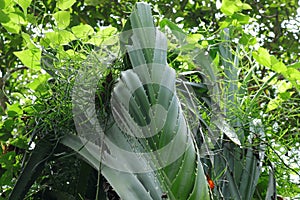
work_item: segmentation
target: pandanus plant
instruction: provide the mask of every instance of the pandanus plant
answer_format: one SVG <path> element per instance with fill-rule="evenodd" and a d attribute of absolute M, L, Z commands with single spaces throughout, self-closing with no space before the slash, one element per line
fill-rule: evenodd
<path fill-rule="evenodd" d="M 169 67 L 167 61 L 167 38 L 154 25 L 153 19 L 149 5 L 142 3 L 137 3 L 120 37 L 121 50 L 125 50 L 130 60 L 130 69 L 122 72 L 120 78 L 114 86 L 110 103 L 112 114 L 107 117 L 106 125 L 100 124 L 96 116 L 93 97 L 94 91 L 90 88 L 96 88 L 97 76 L 101 76 L 101 69 L 111 63 L 106 53 L 104 58 L 98 55 L 91 55 L 83 70 L 78 76 L 73 91 L 74 119 L 77 127 L 78 135 L 65 137 L 62 142 L 76 151 L 94 167 L 102 173 L 122 199 L 138 200 L 143 199 L 162 199 L 166 198 L 176 200 L 189 200 L 209 199 L 208 187 L 196 143 L 187 119 L 184 113 L 176 91 L 176 77 L 175 70 Z M 116 58 L 110 52 L 111 58 Z M 93 67 L 97 63 L 97 68 Z"/>
<path fill-rule="evenodd" d="M 211 121 L 215 126 L 215 131 L 207 125 L 208 135 L 202 133 L 195 136 L 205 142 L 196 143 L 188 114 L 193 114 L 195 121 L 204 121 L 198 113 L 193 101 L 193 96 L 186 86 L 176 89 L 176 80 L 175 71 L 167 65 L 167 40 L 163 33 L 154 27 L 150 6 L 143 3 L 137 3 L 120 37 L 121 48 L 129 58 L 129 62 L 124 63 L 129 69 L 121 73 L 121 77 L 115 85 L 111 97 L 111 104 L 112 114 L 107 121 L 109 125 L 103 127 L 97 120 L 93 102 L 88 103 L 93 96 L 94 91 L 88 89 L 96 87 L 97 76 L 102 74 L 98 67 L 104 67 L 117 57 L 117 53 L 108 55 L 106 51 L 102 54 L 92 55 L 77 82 L 73 98 L 75 121 L 80 136 L 67 136 L 62 142 L 79 153 L 93 166 L 100 171 L 110 183 L 122 199 L 209 199 L 207 180 L 213 190 L 213 183 L 204 172 L 198 148 L 201 148 L 201 158 L 207 157 L 205 168 L 215 177 L 219 176 L 218 182 L 210 197 L 230 199 L 252 199 L 261 169 L 261 160 L 263 156 L 263 146 L 257 149 L 249 148 L 245 152 L 241 147 L 241 141 L 245 140 L 244 133 L 235 131 L 232 127 L 240 126 L 240 121 L 229 118 L 235 116 L 234 110 L 238 104 L 239 95 L 237 85 L 237 75 L 238 57 L 233 60 L 225 37 L 219 48 L 224 62 L 225 82 L 229 85 L 222 85 L 225 91 L 221 91 L 216 69 L 213 65 L 207 54 L 196 48 L 192 48 L 188 55 L 193 63 L 201 68 L 204 81 L 210 96 L 207 104 L 211 109 L 212 116 Z M 252 124 L 249 131 L 262 131 L 260 124 Z M 91 69 L 98 72 L 94 78 L 90 75 Z M 184 35 L 174 32 L 177 38 L 184 39 Z M 212 144 L 218 153 L 214 154 L 210 149 Z M 181 98 L 181 94 L 187 94 L 187 98 Z M 97 70 L 91 66 L 98 64 Z M 182 111 L 186 107 L 191 112 Z"/>

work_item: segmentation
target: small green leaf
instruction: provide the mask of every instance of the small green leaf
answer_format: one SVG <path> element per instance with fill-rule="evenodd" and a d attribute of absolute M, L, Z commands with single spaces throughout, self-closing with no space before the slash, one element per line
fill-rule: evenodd
<path fill-rule="evenodd" d="M 38 18 L 37 20 L 36 15 L 35 17 L 33 13 L 28 13 L 30 14 L 27 14 L 26 18 L 29 23 L 33 24 L 37 24 L 38 22 L 37 23 Z"/>
<path fill-rule="evenodd" d="M 220 29 L 228 28 L 232 23 L 232 19 L 231 18 L 227 18 L 223 21 L 219 22 L 220 25 Z"/>
<path fill-rule="evenodd" d="M 230 16 L 234 14 L 235 12 L 239 11 L 239 8 L 236 6 L 235 1 L 228 0 L 224 0 L 222 1 L 221 12 L 222 12 L 226 15 Z"/>
<path fill-rule="evenodd" d="M 9 105 L 7 109 L 8 116 L 11 117 L 19 116 L 23 114 L 23 112 L 21 108 L 19 103 L 14 103 L 16 104 Z"/>
<path fill-rule="evenodd" d="M 243 3 L 242 6 L 242 10 L 251 10 L 252 8 L 249 4 L 245 3 Z"/>
<path fill-rule="evenodd" d="M 166 26 L 169 27 L 172 32 L 177 38 L 179 41 L 183 41 L 185 38 L 186 33 L 174 23 L 171 21 L 167 19 L 163 19 L 160 23 L 160 28 L 162 29 L 166 27 Z"/>
<path fill-rule="evenodd" d="M 105 28 L 99 31 L 90 39 L 86 42 L 97 46 L 99 46 L 104 43 L 107 45 L 111 45 L 119 41 L 115 40 L 117 39 L 112 35 L 116 34 L 117 30 L 116 28 L 112 27 L 105 27 Z"/>
<path fill-rule="evenodd" d="M 219 66 L 220 60 L 220 56 L 218 52 L 217 53 L 214 59 L 213 58 L 213 63 L 215 66 Z"/>
<path fill-rule="evenodd" d="M 71 7 L 76 1 L 77 0 L 58 0 L 57 5 L 58 8 L 62 10 L 65 10 Z"/>
<path fill-rule="evenodd" d="M 24 43 L 25 43 L 27 48 L 30 49 L 36 49 L 36 46 L 33 42 L 29 34 L 23 32 L 21 33 Z"/>
<path fill-rule="evenodd" d="M 232 17 L 234 18 L 232 19 L 237 19 L 237 21 L 241 24 L 247 24 L 249 22 L 250 18 L 248 15 L 245 15 L 241 13 L 235 13 Z"/>
<path fill-rule="evenodd" d="M 66 51 L 65 54 L 62 54 L 61 59 L 67 58 L 65 59 L 71 59 L 75 61 L 75 60 L 82 61 L 86 59 L 87 58 L 85 54 L 79 52 L 72 49 L 70 49 Z"/>
<path fill-rule="evenodd" d="M 30 5 L 32 0 L 14 0 L 22 9 L 26 16 L 27 13 L 27 9 Z"/>
<path fill-rule="evenodd" d="M 11 95 L 11 97 L 19 100 L 24 98 L 24 94 L 23 94 L 19 92 L 12 92 Z"/>
<path fill-rule="evenodd" d="M 271 59 L 270 55 L 266 49 L 260 47 L 257 52 L 253 52 L 253 56 L 256 61 L 260 64 L 262 65 L 270 68 L 271 66 Z"/>
<path fill-rule="evenodd" d="M 7 132 L 5 133 L 10 133 L 12 131 L 15 124 L 15 121 L 13 119 L 9 118 L 4 121 L 1 131 L 2 129 L 6 131 L 3 133 Z"/>
<path fill-rule="evenodd" d="M 287 67 L 283 64 L 285 63 L 279 62 L 271 66 L 271 69 L 278 73 L 283 73 L 287 71 Z"/>
<path fill-rule="evenodd" d="M 19 33 L 21 29 L 21 25 L 26 23 L 25 22 L 21 15 L 19 15 L 14 13 L 10 13 L 7 15 L 9 19 L 8 22 L 7 23 L 3 23 L 2 21 L 2 25 L 8 32 L 17 34 Z M 7 21 L 7 19 L 5 19 L 5 15 L 3 19 Z"/>
<path fill-rule="evenodd" d="M 48 74 L 44 74 L 40 75 L 31 82 L 28 85 L 27 83 L 27 87 L 34 91 L 42 92 L 46 90 L 47 88 L 46 89 L 45 85 L 47 81 L 50 77 L 50 75 Z"/>
<path fill-rule="evenodd" d="M 291 83 L 284 80 L 282 80 L 277 83 L 278 87 L 278 91 L 279 93 L 283 93 L 287 91 L 287 90 L 292 88 L 292 84 Z"/>
<path fill-rule="evenodd" d="M 27 23 L 27 22 L 24 18 L 23 14 L 21 13 L 14 12 L 10 12 L 8 15 L 10 19 L 10 21 L 18 25 L 26 25 Z"/>
<path fill-rule="evenodd" d="M 93 34 L 94 33 L 94 29 L 89 25 L 86 24 L 82 25 L 83 24 L 76 26 L 72 27 L 72 31 L 74 35 L 78 38 L 83 39 L 87 38 L 88 36 Z"/>
<path fill-rule="evenodd" d="M 267 110 L 266 111 L 268 112 L 274 110 L 279 106 L 281 105 L 282 101 L 282 99 L 278 98 L 274 99 L 271 99 L 268 104 L 267 106 Z"/>
<path fill-rule="evenodd" d="M 294 92 L 282 92 L 284 93 L 279 93 L 280 98 L 284 100 L 286 100 L 290 99 L 292 95 Z"/>
<path fill-rule="evenodd" d="M 186 39 L 188 43 L 193 44 L 198 44 L 198 41 L 203 38 L 203 35 L 199 34 L 188 34 Z"/>
<path fill-rule="evenodd" d="M 55 13 L 54 12 L 53 17 L 54 17 L 58 28 L 60 29 L 64 29 L 69 26 L 70 22 L 70 12 L 68 11 L 59 11 Z"/>
<path fill-rule="evenodd" d="M 11 20 L 10 19 L 6 13 L 4 13 L 1 9 L 0 11 L 0 23 L 7 23 Z"/>
<path fill-rule="evenodd" d="M 201 46 L 205 48 L 208 47 L 209 44 L 207 40 L 203 40 L 201 43 Z"/>
<path fill-rule="evenodd" d="M 222 1 L 221 12 L 223 12 L 225 15 L 230 16 L 234 14 L 234 13 L 239 12 L 243 10 L 251 9 L 251 6 L 249 4 L 243 3 L 239 0 L 224 0 Z"/>
<path fill-rule="evenodd" d="M 252 45 L 256 44 L 257 40 L 256 42 L 256 38 L 248 34 L 244 33 L 243 34 L 241 38 L 240 37 L 239 43 L 243 44 L 244 45 Z"/>
<path fill-rule="evenodd" d="M 18 34 L 20 32 L 21 28 L 21 27 L 13 23 L 6 23 L 1 25 L 3 25 L 3 26 L 8 32 Z"/>
<path fill-rule="evenodd" d="M 45 37 L 46 41 L 48 41 L 50 45 L 51 46 L 55 48 L 56 47 L 61 45 L 65 45 L 72 41 L 76 39 L 74 35 L 70 32 L 65 30 L 61 30 L 59 31 L 58 31 L 46 33 Z"/>
<path fill-rule="evenodd" d="M 101 28 L 101 30 L 102 31 L 98 32 L 101 36 L 111 36 L 117 33 L 117 29 L 114 27 L 109 26 L 107 27 Z"/>
<path fill-rule="evenodd" d="M 289 80 L 294 81 L 300 81 L 300 71 L 299 71 L 296 69 L 292 68 L 288 68 L 286 73 Z"/>
<path fill-rule="evenodd" d="M 296 62 L 298 63 L 294 63 L 288 66 L 288 68 L 300 69 L 300 62 Z"/>
<path fill-rule="evenodd" d="M 33 49 L 27 49 L 22 51 L 16 52 L 13 53 L 21 60 L 21 61 L 24 65 L 32 69 L 40 69 L 40 68 L 41 50 L 37 48 Z"/>
<path fill-rule="evenodd" d="M 12 144 L 12 145 L 22 149 L 26 149 L 28 146 L 28 144 L 27 137 L 20 135 L 19 136 L 11 141 L 10 144 Z"/>

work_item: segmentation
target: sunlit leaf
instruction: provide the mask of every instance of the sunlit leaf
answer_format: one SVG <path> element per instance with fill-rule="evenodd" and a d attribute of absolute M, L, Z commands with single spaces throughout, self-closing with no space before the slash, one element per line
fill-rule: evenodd
<path fill-rule="evenodd" d="M 33 0 L 14 0 L 22 9 L 26 16 L 27 13 L 27 9 L 30 5 L 32 1 Z"/>
<path fill-rule="evenodd" d="M 266 111 L 268 112 L 274 110 L 280 106 L 282 102 L 282 100 L 277 98 L 275 99 L 271 99 L 268 104 L 267 106 L 267 110 Z"/>
<path fill-rule="evenodd" d="M 83 39 L 87 38 L 88 36 L 93 34 L 94 32 L 93 28 L 90 26 L 86 24 L 83 25 L 83 24 L 80 25 L 72 27 L 72 29 L 71 29 L 73 33 L 75 36 L 75 37 Z"/>
<path fill-rule="evenodd" d="M 292 84 L 291 83 L 284 80 L 282 80 L 277 83 L 278 87 L 278 92 L 281 93 L 288 91 L 287 90 L 292 88 Z"/>
<path fill-rule="evenodd" d="M 60 29 L 64 29 L 69 26 L 70 22 L 70 12 L 68 11 L 59 11 L 55 13 L 54 12 L 53 17 L 54 17 L 58 28 Z"/>
<path fill-rule="evenodd" d="M 19 103 L 14 103 L 16 104 L 9 105 L 7 109 L 7 114 L 8 112 L 9 117 L 20 116 L 23 112 L 21 108 Z"/>
<path fill-rule="evenodd" d="M 61 9 L 61 10 L 65 10 L 71 7 L 76 1 L 77 0 L 58 0 L 57 3 L 57 7 Z"/>
<path fill-rule="evenodd" d="M 72 41 L 76 39 L 74 35 L 70 32 L 65 30 L 61 30 L 61 31 L 50 32 L 45 34 L 46 43 L 47 42 L 49 42 L 50 46 L 54 47 L 62 45 L 65 45 Z"/>
<path fill-rule="evenodd" d="M 257 52 L 253 52 L 253 56 L 256 61 L 264 66 L 269 67 L 271 67 L 271 57 L 267 50 L 261 47 L 260 47 Z"/>
<path fill-rule="evenodd" d="M 39 75 L 37 78 L 33 79 L 33 81 L 27 84 L 27 87 L 34 91 L 42 92 L 46 90 L 47 88 L 45 86 L 46 82 L 50 77 L 50 75 L 48 74 L 41 74 L 43 75 Z"/>
<path fill-rule="evenodd" d="M 22 51 L 14 52 L 14 53 L 21 61 L 25 66 L 30 68 L 33 69 L 40 69 L 40 68 L 41 50 L 36 48 L 34 49 L 27 49 Z"/>
<path fill-rule="evenodd" d="M 99 31 L 94 35 L 90 37 L 92 38 L 90 39 L 85 43 L 95 44 L 93 45 L 99 46 L 103 44 L 108 45 L 112 45 L 118 42 L 118 38 L 115 35 L 117 31 L 117 29 L 111 26 L 103 28 Z"/>
<path fill-rule="evenodd" d="M 24 15 L 22 13 L 14 12 L 10 12 L 8 15 L 10 19 L 10 21 L 16 24 L 21 25 L 26 25 L 27 23 L 28 22 L 24 19 Z"/>
<path fill-rule="evenodd" d="M 288 78 L 294 81 L 300 81 L 300 71 L 296 69 L 292 68 L 290 68 L 288 69 L 286 75 L 287 73 Z"/>
<path fill-rule="evenodd" d="M 5 29 L 9 32 L 12 33 L 16 33 L 16 34 L 20 32 L 21 28 L 20 26 L 15 24 L 16 23 L 6 23 L 4 24 L 4 23 L 2 24 Z"/>
<path fill-rule="evenodd" d="M 203 35 L 199 34 L 189 34 L 188 36 L 187 34 L 186 40 L 187 42 L 193 44 L 197 44 L 201 38 L 202 39 L 203 39 Z"/>
<path fill-rule="evenodd" d="M 23 13 L 12 12 L 10 12 L 4 16 L 4 20 L 8 23 L 2 23 L 3 27 L 9 32 L 14 33 L 19 33 L 22 25 L 26 25 L 27 23 L 27 22 L 22 14 Z M 8 16 L 9 20 L 8 22 L 7 20 L 6 16 Z"/>
<path fill-rule="evenodd" d="M 288 66 L 288 68 L 291 68 L 300 69 L 300 62 L 296 62 L 298 63 L 294 63 Z"/>
<path fill-rule="evenodd" d="M 252 9 L 250 5 L 245 3 L 243 3 L 239 0 L 223 0 L 222 2 L 221 11 L 226 15 L 230 16 L 237 12 L 244 10 Z"/>
<path fill-rule="evenodd" d="M 271 65 L 271 69 L 278 73 L 283 73 L 287 71 L 287 67 L 283 64 L 285 63 L 279 62 L 273 65 Z"/>

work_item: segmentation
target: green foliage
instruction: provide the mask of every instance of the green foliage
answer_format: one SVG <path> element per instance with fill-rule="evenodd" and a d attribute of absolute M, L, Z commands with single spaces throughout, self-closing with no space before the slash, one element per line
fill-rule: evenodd
<path fill-rule="evenodd" d="M 225 14 L 229 16 L 233 15 L 234 13 L 239 12 L 243 10 L 247 10 L 252 8 L 251 7 L 250 5 L 246 3 L 242 3 L 241 1 L 233 0 L 223 0 L 222 2 L 221 11 Z"/>
<path fill-rule="evenodd" d="M 186 85 L 191 86 L 195 92 L 193 100 L 184 101 L 184 105 L 195 104 L 198 109 L 192 108 L 197 115 L 193 121 L 201 121 L 201 127 L 195 135 L 204 168 L 204 173 L 209 175 L 215 183 L 215 188 L 210 190 L 212 199 L 218 199 L 223 195 L 225 199 L 252 199 L 263 199 L 276 193 L 288 197 L 299 196 L 299 96 L 299 36 L 297 32 L 300 24 L 293 24 L 292 19 L 296 18 L 298 5 L 296 1 L 275 1 L 271 0 L 255 1 L 223 0 L 221 6 L 215 1 L 148 1 L 152 5 L 154 21 L 166 35 L 171 32 L 173 36 L 169 40 L 167 58 L 169 64 L 179 76 L 184 76 Z M 107 182 L 93 169 L 88 167 L 83 159 L 75 157 L 74 152 L 58 143 L 59 139 L 67 134 L 74 134 L 75 130 L 72 114 L 71 93 L 76 75 L 83 61 L 87 59 L 91 51 L 114 44 L 118 39 L 113 36 L 122 30 L 136 0 L 126 1 L 91 0 L 87 1 L 61 0 L 57 1 L 39 0 L 0 0 L 0 140 L 1 144 L 0 167 L 0 199 L 7 199 L 11 192 L 11 198 L 43 199 L 45 194 L 49 197 L 61 199 L 105 198 L 109 193 L 96 186 Z M 131 67 L 130 57 L 117 58 L 114 64 L 104 71 L 98 85 L 97 94 L 97 110 L 100 117 L 107 117 L 111 89 L 120 72 Z M 155 174 L 152 178 L 128 176 L 124 176 L 128 181 L 121 180 L 118 173 L 107 169 L 102 171 L 112 186 L 119 189 L 119 194 L 125 195 L 129 189 L 134 197 L 133 188 L 140 192 L 141 198 L 148 195 L 143 185 L 152 184 L 152 192 L 159 199 L 165 188 L 155 189 Z M 214 68 L 187 53 L 196 50 L 207 50 Z M 192 181 L 180 185 L 186 171 L 182 170 L 178 179 L 174 183 L 171 190 L 177 197 Z M 98 161 L 94 156 L 80 151 L 82 156 L 88 158 L 89 163 L 94 167 Z M 189 157 L 183 157 L 182 168 L 188 168 L 192 162 L 185 162 Z M 82 146 L 82 141 L 73 139 L 74 144 L 78 151 Z M 205 178 L 196 178 L 204 186 Z M 81 166 L 82 170 L 71 168 L 72 165 Z M 216 121 L 216 116 L 222 116 L 222 120 Z M 178 40 L 186 42 L 178 46 Z M 84 174 L 85 170 L 90 171 L 89 175 Z M 50 145 L 38 145 L 44 142 Z M 148 181 L 140 183 L 143 178 Z M 159 179 L 162 184 L 168 185 Z"/>

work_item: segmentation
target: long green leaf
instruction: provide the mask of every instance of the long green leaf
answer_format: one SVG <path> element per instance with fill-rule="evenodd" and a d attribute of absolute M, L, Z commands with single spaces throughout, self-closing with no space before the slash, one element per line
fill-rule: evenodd
<path fill-rule="evenodd" d="M 52 153 L 53 153 L 56 146 L 56 145 L 55 141 L 54 143 L 49 141 L 44 138 L 37 143 L 34 149 L 31 153 L 29 158 L 25 166 L 22 170 L 12 191 L 9 197 L 9 200 L 20 200 L 24 199 L 25 196 L 32 185 L 35 181 L 40 175 L 44 168 L 45 163 L 51 158 Z"/>
<path fill-rule="evenodd" d="M 277 198 L 276 183 L 275 177 L 274 174 L 274 170 L 272 166 L 270 166 L 269 169 L 269 180 L 268 184 L 267 193 L 265 199 L 266 200 L 270 200 L 275 199 Z"/>
<path fill-rule="evenodd" d="M 101 167 L 101 172 L 104 176 L 110 183 L 122 199 L 130 199 L 134 200 L 143 199 L 159 199 L 162 194 L 162 192 L 155 177 L 151 173 L 147 174 L 139 174 L 127 173 L 112 169 L 104 165 L 100 166 L 101 160 L 100 150 L 98 146 L 92 143 L 81 137 L 73 135 L 67 135 L 60 141 L 65 145 L 73 149 L 74 151 L 79 153 L 82 157 L 86 161 L 97 170 Z M 120 137 L 119 140 L 123 140 Z"/>

